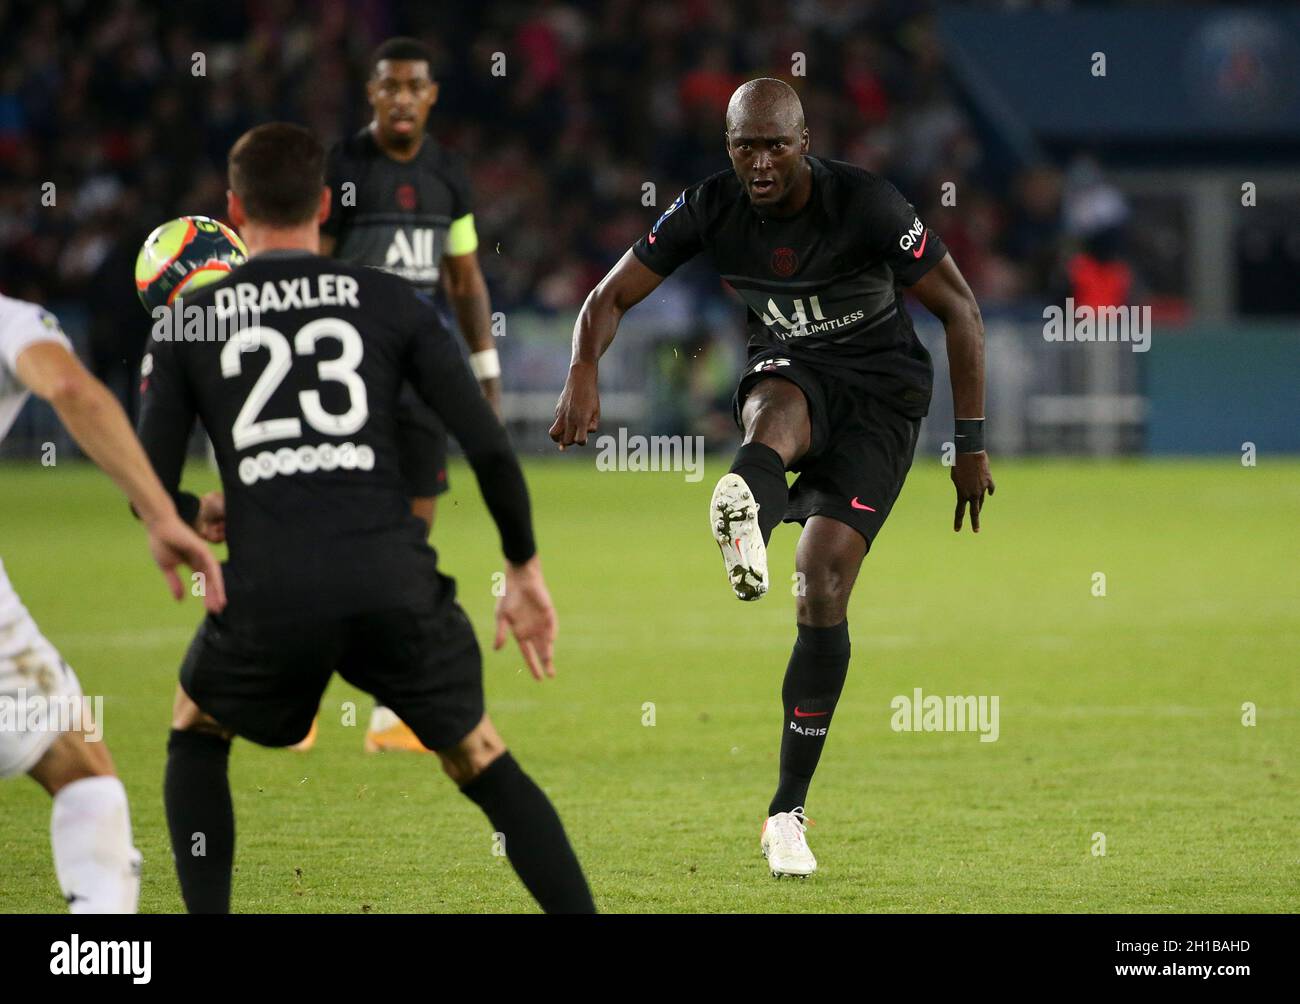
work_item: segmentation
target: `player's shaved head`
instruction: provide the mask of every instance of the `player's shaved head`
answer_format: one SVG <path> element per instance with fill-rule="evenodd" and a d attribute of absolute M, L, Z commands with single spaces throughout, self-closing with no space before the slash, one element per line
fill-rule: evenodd
<path fill-rule="evenodd" d="M 805 127 L 804 111 L 798 95 L 790 85 L 776 78 L 761 78 L 749 81 L 737 88 L 730 98 L 726 114 L 726 127 L 729 134 L 745 128 L 763 123 L 773 123 L 781 127 L 781 131 L 800 135 Z"/>
<path fill-rule="evenodd" d="M 731 95 L 726 116 L 726 146 L 734 169 L 756 210 L 775 215 L 787 215 L 798 210 L 807 202 L 811 189 L 811 172 L 804 159 L 810 143 L 803 108 L 797 93 L 786 82 L 773 78 L 761 78 L 744 83 Z"/>

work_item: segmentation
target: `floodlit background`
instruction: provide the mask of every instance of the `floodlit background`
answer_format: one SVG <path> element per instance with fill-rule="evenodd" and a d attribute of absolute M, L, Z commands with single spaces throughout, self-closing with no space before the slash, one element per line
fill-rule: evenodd
<path fill-rule="evenodd" d="M 373 0 L 349 3 L 64 3 L 0 5 L 0 290 L 55 309 L 99 373 L 129 399 L 146 329 L 130 280 L 135 251 L 153 226 L 180 213 L 223 214 L 225 152 L 243 129 L 277 117 L 307 123 L 330 143 L 369 121 L 362 87 L 372 46 L 394 33 L 415 34 L 434 46 L 442 89 L 430 130 L 470 159 L 483 264 L 496 310 L 506 313 L 505 382 L 517 441 L 538 449 L 565 371 L 572 320 L 589 289 L 685 186 L 727 167 L 721 137 L 726 99 L 738 83 L 759 75 L 781 75 L 801 92 L 816 154 L 855 162 L 890 178 L 944 238 L 979 300 L 988 328 L 990 443 L 997 452 L 1181 453 L 1300 450 L 1294 388 L 1300 373 L 1300 79 L 1300 12 L 1286 5 L 860 2 L 668 2 L 420 4 Z M 704 434 L 708 448 L 726 449 L 734 436 L 726 406 L 742 359 L 744 306 L 700 260 L 630 314 L 603 371 L 605 420 L 647 432 Z M 1079 304 L 1150 306 L 1154 349 L 1045 343 L 1042 310 L 1070 296 Z M 952 417 L 940 333 L 917 304 L 912 312 L 936 358 L 938 382 L 924 447 L 937 450 Z M 37 405 L 5 449 L 18 456 L 58 434 Z M 41 205 L 44 183 L 55 183 L 56 206 Z"/>

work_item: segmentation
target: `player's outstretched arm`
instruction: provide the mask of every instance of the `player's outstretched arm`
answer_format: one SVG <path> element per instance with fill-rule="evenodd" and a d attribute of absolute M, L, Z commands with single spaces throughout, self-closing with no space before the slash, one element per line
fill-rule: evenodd
<path fill-rule="evenodd" d="M 50 340 L 33 343 L 18 355 L 15 372 L 26 387 L 53 406 L 67 430 L 82 449 L 125 493 L 148 530 L 150 551 L 165 576 L 174 597 L 180 599 L 184 593 L 176 569 L 182 563 L 205 576 L 205 607 L 216 613 L 226 606 L 221 567 L 203 541 L 181 521 L 174 503 L 153 470 L 119 403 L 102 383 L 96 379 L 64 345 Z"/>
<path fill-rule="evenodd" d="M 662 282 L 664 278 L 639 261 L 630 248 L 587 297 L 575 325 L 570 370 L 556 408 L 556 420 L 548 432 L 561 450 L 570 445 L 586 445 L 588 434 L 598 429 L 600 408 L 597 381 L 599 360 L 612 342 L 624 313 L 645 298 Z"/>
<path fill-rule="evenodd" d="M 991 496 L 995 490 L 983 441 L 984 399 L 984 330 L 979 308 L 971 291 L 950 255 L 946 256 L 910 288 L 924 306 L 944 324 L 957 429 L 957 452 L 951 474 L 957 495 L 953 531 L 960 531 L 965 510 L 969 504 L 972 530 L 978 534 L 985 492 Z"/>

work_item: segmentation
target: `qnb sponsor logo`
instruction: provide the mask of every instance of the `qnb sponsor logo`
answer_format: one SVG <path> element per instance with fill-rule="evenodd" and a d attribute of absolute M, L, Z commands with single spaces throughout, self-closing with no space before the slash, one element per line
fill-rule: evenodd
<path fill-rule="evenodd" d="M 899 246 L 901 250 L 909 252 L 915 257 L 919 259 L 924 250 L 925 244 L 928 238 L 924 225 L 917 217 L 911 227 L 899 238 Z"/>
<path fill-rule="evenodd" d="M 704 449 L 702 436 L 657 436 L 629 435 L 626 428 L 620 427 L 617 436 L 604 435 L 597 438 L 596 468 L 600 471 L 661 471 L 684 472 L 686 482 L 699 482 L 703 475 Z"/>
<path fill-rule="evenodd" d="M 150 941 L 107 941 L 83 940 L 74 932 L 68 941 L 56 941 L 51 944 L 50 973 L 56 975 L 131 975 L 133 984 L 146 984 L 150 982 L 152 945 Z"/>
<path fill-rule="evenodd" d="M 263 451 L 240 460 L 238 471 L 241 481 L 250 486 L 261 480 L 269 480 L 278 476 L 288 476 L 313 473 L 317 471 L 352 470 L 372 471 L 376 462 L 373 447 L 345 442 L 340 444 L 305 445 L 295 448 L 284 447 L 274 451 Z"/>
<path fill-rule="evenodd" d="M 837 318 L 826 318 L 818 295 L 809 296 L 807 306 L 802 298 L 793 299 L 787 313 L 782 311 L 773 298 L 769 298 L 762 320 L 766 327 L 782 338 L 803 337 L 841 329 L 864 319 L 864 311 L 858 310 Z"/>
<path fill-rule="evenodd" d="M 439 257 L 435 255 L 435 231 L 430 228 L 416 228 L 411 230 L 410 235 L 404 230 L 397 230 L 385 256 L 385 267 L 392 270 L 411 269 L 436 269 Z"/>
<path fill-rule="evenodd" d="M 102 741 L 103 696 L 45 694 L 40 692 L 31 694 L 24 688 L 20 688 L 14 693 L 0 696 L 0 734 L 83 732 L 88 743 Z"/>
<path fill-rule="evenodd" d="M 1044 324 L 1044 339 L 1049 342 L 1129 342 L 1133 352 L 1145 352 L 1150 349 L 1151 331 L 1151 306 L 1103 306 L 1077 305 L 1072 297 L 1067 297 L 1064 308 L 1058 305 L 1050 305 L 1043 310 Z"/>
<path fill-rule="evenodd" d="M 894 732 L 980 732 L 980 742 L 996 742 L 1000 733 L 998 696 L 957 696 L 923 695 L 921 688 L 915 688 L 911 696 L 900 695 L 893 698 L 890 705 L 894 712 L 889 723 Z"/>
<path fill-rule="evenodd" d="M 151 337 L 158 342 L 224 342 L 243 331 L 257 326 L 261 323 L 259 311 L 255 308 L 237 308 L 223 309 L 214 304 L 203 306 L 185 304 L 183 298 L 178 298 L 169 305 L 158 306 L 151 311 L 152 320 Z"/>

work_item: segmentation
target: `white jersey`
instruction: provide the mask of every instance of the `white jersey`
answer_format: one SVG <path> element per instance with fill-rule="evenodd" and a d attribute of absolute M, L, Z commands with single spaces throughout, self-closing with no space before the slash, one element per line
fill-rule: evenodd
<path fill-rule="evenodd" d="M 44 638 L 15 593 L 0 561 L 0 698 L 13 707 L 23 707 L 22 701 L 34 697 L 76 696 L 81 692 L 77 680 L 53 646 Z M 53 341 L 72 349 L 55 316 L 36 305 L 0 295 L 0 441 L 9 432 L 30 393 L 16 376 L 17 357 L 34 342 Z M 11 728 L 0 730 L 0 778 L 27 771 L 36 764 L 58 734 L 49 729 L 35 731 Z"/>
<path fill-rule="evenodd" d="M 54 341 L 71 349 L 70 343 L 53 314 L 34 304 L 0 295 L 0 441 L 2 441 L 16 420 L 29 394 L 16 375 L 17 358 L 28 346 L 41 341 Z"/>

